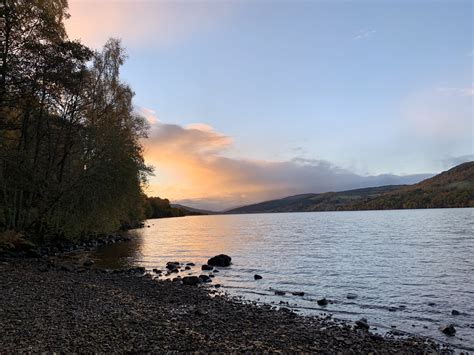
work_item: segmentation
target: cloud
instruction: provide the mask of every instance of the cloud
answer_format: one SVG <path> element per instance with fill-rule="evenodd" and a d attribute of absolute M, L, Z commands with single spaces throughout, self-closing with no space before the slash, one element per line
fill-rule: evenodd
<path fill-rule="evenodd" d="M 144 107 L 138 106 L 134 108 L 137 114 L 144 117 L 150 125 L 153 125 L 160 121 L 159 120 L 156 115 L 156 113 L 155 111 Z"/>
<path fill-rule="evenodd" d="M 460 156 L 452 157 L 448 157 L 442 160 L 442 165 L 444 169 L 449 169 L 460 164 L 467 162 L 474 161 L 474 154 L 469 154 Z"/>
<path fill-rule="evenodd" d="M 288 161 L 273 161 L 231 158 L 224 156 L 226 150 L 232 147 L 233 142 L 230 137 L 216 131 L 208 125 L 198 124 L 183 126 L 158 122 L 150 133 L 150 138 L 144 141 L 146 161 L 156 167 L 156 176 L 151 182 L 148 193 L 169 198 L 174 202 L 188 204 L 195 207 L 219 210 L 249 203 L 301 193 L 336 191 L 364 187 L 417 182 L 426 176 L 417 175 L 403 176 L 390 175 L 368 176 L 360 176 L 324 160 L 296 158 Z"/>
<path fill-rule="evenodd" d="M 361 30 L 354 36 L 354 40 L 364 40 L 372 37 L 376 32 L 375 30 L 371 29 L 363 29 L 365 30 Z"/>
<path fill-rule="evenodd" d="M 452 87 L 438 87 L 437 90 L 442 93 L 447 95 L 462 96 L 474 96 L 474 85 L 470 85 L 472 86 L 464 88 Z"/>
<path fill-rule="evenodd" d="M 233 11 L 234 6 L 228 2 L 208 2 L 210 3 L 179 1 L 150 1 L 130 0 L 126 1 L 98 0 L 69 0 L 69 12 L 72 16 L 66 23 L 66 27 L 69 37 L 73 39 L 80 39 L 86 44 L 95 48 L 101 47 L 109 37 L 121 37 L 127 47 L 135 44 L 144 47 L 149 47 L 150 43 L 154 45 L 167 45 L 185 40 L 197 33 L 201 33 L 209 30 L 224 22 Z"/>

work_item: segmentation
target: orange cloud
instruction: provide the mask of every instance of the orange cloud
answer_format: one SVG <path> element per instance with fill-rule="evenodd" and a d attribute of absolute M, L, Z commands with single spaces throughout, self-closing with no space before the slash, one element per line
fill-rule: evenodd
<path fill-rule="evenodd" d="M 152 178 L 147 194 L 169 198 L 174 202 L 178 202 L 197 207 L 219 210 L 258 201 L 301 193 L 335 191 L 361 187 L 414 182 L 421 180 L 419 176 L 402 177 L 387 175 L 363 177 L 337 167 L 326 161 L 320 160 L 296 159 L 289 161 L 267 161 L 224 157 L 226 150 L 232 147 L 232 138 L 215 131 L 212 127 L 202 124 L 195 124 L 184 127 L 177 125 L 158 122 L 152 127 L 149 138 L 144 141 L 146 163 L 155 166 L 156 176 Z"/>
<path fill-rule="evenodd" d="M 96 48 L 100 47 L 111 37 L 117 37 L 123 39 L 126 47 L 134 43 L 142 46 L 159 45 L 165 45 L 184 40 L 197 33 L 202 33 L 213 28 L 217 25 L 224 22 L 229 14 L 233 13 L 234 4 L 227 2 L 217 2 L 204 3 L 198 2 L 150 1 L 130 0 L 126 1 L 98 0 L 69 0 L 69 7 L 70 19 L 66 21 L 66 29 L 71 39 L 80 39 L 86 44 Z"/>

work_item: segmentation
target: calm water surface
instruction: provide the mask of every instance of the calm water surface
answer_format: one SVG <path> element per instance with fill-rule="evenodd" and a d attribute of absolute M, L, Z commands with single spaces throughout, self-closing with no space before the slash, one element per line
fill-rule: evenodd
<path fill-rule="evenodd" d="M 337 318 L 354 320 L 364 317 L 382 332 L 395 325 L 400 330 L 427 336 L 452 344 L 459 348 L 474 350 L 474 209 L 457 209 L 295 213 L 209 216 L 198 216 L 146 221 L 150 227 L 135 231 L 136 241 L 100 249 L 95 256 L 99 266 L 139 265 L 148 268 L 164 268 L 167 261 L 196 262 L 193 273 L 201 274 L 200 265 L 213 255 L 224 253 L 232 257 L 232 267 L 220 269 L 212 283 L 221 283 L 226 292 L 248 299 L 271 303 L 287 302 L 301 313 L 330 312 Z M 444 336 L 438 329 L 441 324 L 453 322 L 458 330 L 455 337 Z M 334 302 L 325 307 L 318 306 L 316 300 L 325 297 Z M 291 296 L 292 291 L 305 291 L 305 297 Z M 288 292 L 285 296 L 274 296 L 274 289 Z M 357 299 L 347 300 L 347 293 L 357 293 Z M 253 274 L 262 274 L 263 280 L 254 281 Z M 458 316 L 450 315 L 453 308 L 463 313 Z"/>

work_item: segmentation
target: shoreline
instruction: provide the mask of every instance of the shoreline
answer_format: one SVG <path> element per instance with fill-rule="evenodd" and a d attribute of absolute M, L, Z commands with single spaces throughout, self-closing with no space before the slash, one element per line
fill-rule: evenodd
<path fill-rule="evenodd" d="M 301 316 L 284 307 L 276 310 L 270 305 L 257 305 L 247 302 L 240 302 L 227 296 L 216 293 L 213 287 L 189 286 L 174 282 L 152 280 L 137 269 L 133 272 L 108 271 L 75 265 L 73 259 L 59 257 L 36 259 L 3 258 L 0 262 L 0 322 L 3 332 L 0 342 L 0 352 L 8 353 L 22 351 L 45 352 L 153 352 L 172 351 L 225 352 L 302 351 L 314 353 L 428 353 L 451 354 L 451 349 L 430 339 L 416 336 L 381 336 L 349 323 L 332 319 L 328 316 Z"/>

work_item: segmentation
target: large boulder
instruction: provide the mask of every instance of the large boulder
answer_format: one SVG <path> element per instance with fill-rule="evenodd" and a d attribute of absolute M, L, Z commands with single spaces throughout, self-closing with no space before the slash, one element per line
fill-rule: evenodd
<path fill-rule="evenodd" d="M 230 266 L 231 262 L 231 257 L 227 255 L 223 254 L 219 254 L 219 255 L 213 257 L 208 260 L 207 263 L 208 265 L 224 267 Z"/>

